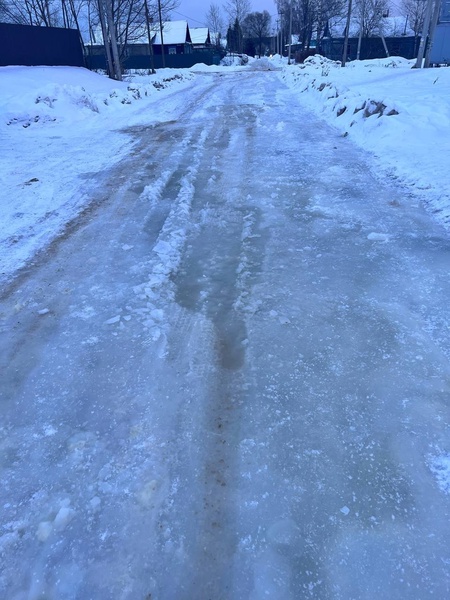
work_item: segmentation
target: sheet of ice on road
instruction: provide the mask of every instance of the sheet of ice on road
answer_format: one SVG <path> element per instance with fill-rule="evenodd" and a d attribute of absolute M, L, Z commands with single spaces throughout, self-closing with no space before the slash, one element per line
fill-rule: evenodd
<path fill-rule="evenodd" d="M 2 301 L 2 374 L 0 596 L 16 600 L 109 598 L 120 599 L 252 599 L 446 598 L 450 591 L 450 532 L 448 483 L 450 370 L 448 234 L 391 182 L 381 182 L 373 172 L 368 156 L 303 108 L 274 73 L 249 71 L 211 78 L 179 118 L 153 127 L 136 127 L 135 155 L 123 159 L 109 175 L 108 186 L 115 193 L 14 284 Z"/>

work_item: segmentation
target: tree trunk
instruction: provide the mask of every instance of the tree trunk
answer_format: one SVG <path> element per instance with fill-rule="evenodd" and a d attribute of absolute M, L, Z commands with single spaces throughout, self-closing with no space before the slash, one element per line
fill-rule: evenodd
<path fill-rule="evenodd" d="M 119 54 L 117 42 L 116 33 L 113 16 L 112 5 L 111 0 L 104 0 L 104 3 L 106 11 L 106 19 L 108 32 L 111 45 L 111 50 L 113 62 L 113 67 L 115 79 L 122 82 L 122 76 L 120 64 Z"/>

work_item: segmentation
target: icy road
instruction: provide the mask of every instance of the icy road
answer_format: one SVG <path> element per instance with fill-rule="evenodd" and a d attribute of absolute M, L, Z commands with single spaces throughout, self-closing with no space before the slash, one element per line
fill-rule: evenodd
<path fill-rule="evenodd" d="M 450 590 L 450 433 L 449 235 L 393 181 L 384 181 L 372 170 L 370 157 L 304 110 L 276 73 L 247 72 L 198 76 L 196 85 L 182 94 L 185 111 L 174 120 L 125 132 L 136 140 L 133 153 L 114 170 L 97 174 L 98 189 L 91 208 L 4 290 L 1 300 L 0 547 L 0 597 L 9 600 L 125 600 L 400 599 L 449 598 Z"/>

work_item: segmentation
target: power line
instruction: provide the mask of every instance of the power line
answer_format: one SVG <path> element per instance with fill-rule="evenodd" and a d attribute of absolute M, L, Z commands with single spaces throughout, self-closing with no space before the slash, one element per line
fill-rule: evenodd
<path fill-rule="evenodd" d="M 201 22 L 186 15 L 177 11 L 171 11 L 187 19 L 196 23 L 198 23 L 204 26 L 204 27 L 208 26 L 203 22 Z"/>

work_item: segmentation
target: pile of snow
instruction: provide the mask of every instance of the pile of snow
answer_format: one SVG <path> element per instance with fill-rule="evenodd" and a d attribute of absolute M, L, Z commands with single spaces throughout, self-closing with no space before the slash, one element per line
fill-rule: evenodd
<path fill-rule="evenodd" d="M 422 200 L 446 223 L 450 224 L 450 172 L 447 158 L 450 154 L 450 69 L 412 69 L 414 62 L 399 57 L 351 62 L 344 68 L 338 63 L 317 55 L 305 60 L 305 64 L 286 67 L 280 75 L 287 84 L 299 93 L 302 100 L 311 109 L 329 122 L 363 148 L 373 153 L 379 168 L 387 175 L 399 179 Z"/>
<path fill-rule="evenodd" d="M 52 122 L 77 121 L 91 118 L 93 114 L 118 112 L 123 107 L 143 98 L 154 96 L 158 91 L 169 88 L 182 81 L 191 79 L 194 75 L 188 71 L 159 71 L 157 75 L 150 77 L 134 75 L 129 76 L 127 81 L 117 82 L 82 68 L 58 67 L 1 67 L 0 72 L 0 126 L 18 125 L 24 127 Z"/>
<path fill-rule="evenodd" d="M 266 57 L 262 57 L 253 61 L 250 66 L 252 70 L 263 71 L 267 71 L 278 70 L 279 66 L 273 61 Z"/>
<path fill-rule="evenodd" d="M 288 58 L 277 54 L 270 56 L 270 59 L 271 63 L 278 67 L 283 67 L 288 65 Z"/>
<path fill-rule="evenodd" d="M 244 54 L 240 55 L 236 55 L 232 54 L 234 55 L 228 55 L 223 58 L 220 63 L 221 66 L 229 67 L 232 66 L 242 66 L 247 65 L 249 61 L 249 57 L 248 56 Z"/>

